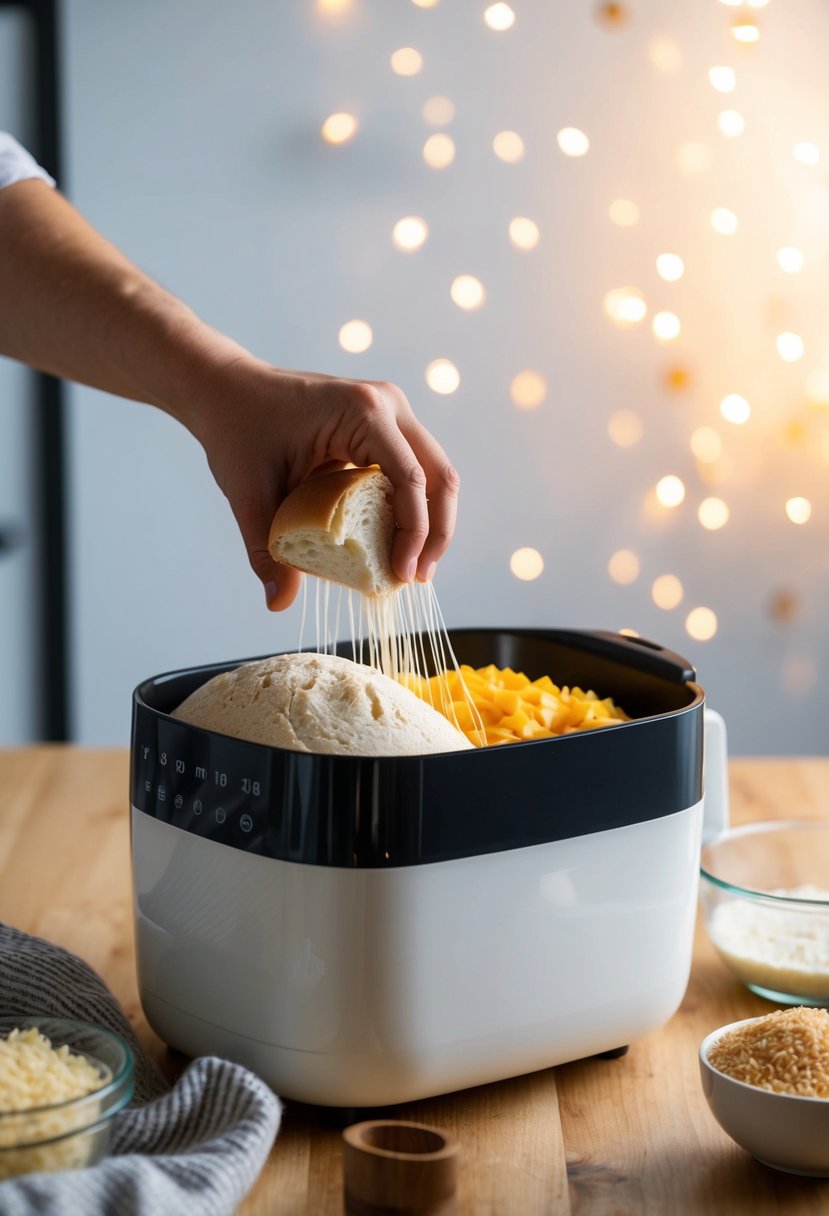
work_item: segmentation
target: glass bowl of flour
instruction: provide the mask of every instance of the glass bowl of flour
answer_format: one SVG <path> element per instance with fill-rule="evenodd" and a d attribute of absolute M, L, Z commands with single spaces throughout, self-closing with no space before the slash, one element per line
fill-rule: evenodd
<path fill-rule="evenodd" d="M 829 1007 L 829 822 L 791 820 L 751 824 L 728 830 L 702 848 L 700 896 L 707 932 L 723 961 L 752 992 L 779 1004 Z"/>

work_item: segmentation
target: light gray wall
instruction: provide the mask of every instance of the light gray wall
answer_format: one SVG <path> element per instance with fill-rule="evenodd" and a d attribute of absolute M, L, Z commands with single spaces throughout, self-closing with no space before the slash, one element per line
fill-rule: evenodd
<path fill-rule="evenodd" d="M 447 622 L 630 628 L 688 655 L 728 725 L 737 752 L 824 752 L 827 744 L 827 414 L 805 406 L 805 377 L 829 357 L 827 302 L 829 115 L 824 63 L 829 11 L 819 0 L 790 0 L 757 13 L 764 34 L 758 48 L 740 47 L 729 34 L 735 11 L 722 5 L 639 0 L 626 28 L 602 28 L 590 3 L 514 0 L 515 27 L 497 35 L 482 22 L 483 0 L 446 0 L 429 10 L 403 0 L 356 0 L 336 17 L 307 0 L 64 1 L 68 189 L 76 204 L 113 240 L 210 321 L 277 364 L 397 381 L 458 464 L 464 484 L 458 536 L 436 580 Z M 146 674 L 181 665 L 296 646 L 299 614 L 267 615 L 230 515 L 194 442 L 168 417 L 79 388 L 71 402 L 74 706 L 80 740 L 122 744 L 128 737 L 130 690 Z M 455 101 L 456 162 L 440 173 L 424 165 L 422 103 L 435 94 Z M 609 322 L 601 304 L 608 289 L 632 284 L 642 289 L 651 310 L 644 324 L 624 332 Z M 509 400 L 510 381 L 525 367 L 541 371 L 550 388 L 536 411 L 518 411 Z M 391 227 L 408 213 L 425 216 L 432 232 L 423 250 L 407 255 L 392 247 Z M 449 300 L 449 283 L 459 272 L 477 274 L 489 292 L 485 308 L 464 314 Z M 319 139 L 320 122 L 336 109 L 357 113 L 361 132 L 350 145 L 332 149 Z M 463 379 L 458 393 L 439 398 L 423 382 L 425 365 L 440 355 L 455 361 Z M 618 409 L 634 409 L 645 425 L 641 443 L 625 451 L 608 440 L 607 421 Z M 725 454 L 714 472 L 696 464 L 688 439 L 701 424 L 717 427 Z M 337 345 L 339 326 L 357 316 L 373 324 L 375 344 L 363 355 L 347 355 Z M 667 472 L 684 478 L 687 500 L 674 511 L 652 508 L 651 487 Z M 536 218 L 543 238 L 532 254 L 514 250 L 505 232 L 513 214 Z M 509 555 L 522 545 L 538 548 L 546 564 L 539 580 L 521 583 L 510 572 Z M 706 532 L 695 518 L 698 503 L 712 493 L 729 502 L 731 519 L 720 532 Z M 491 152 L 491 137 L 504 128 L 522 133 L 527 155 L 518 165 L 502 164 Z M 680 576 L 686 597 L 672 612 L 654 606 L 650 584 L 664 572 Z M 622 547 L 638 553 L 642 575 L 627 587 L 608 578 L 607 560 Z M 722 422 L 717 404 L 728 391 L 749 397 L 755 414 L 743 429 Z M 707 144 L 712 167 L 700 176 L 682 175 L 676 152 L 688 140 Z M 717 612 L 719 632 L 707 643 L 688 637 L 684 618 L 698 604 Z M 684 332 L 670 348 L 656 343 L 648 321 L 661 308 L 680 314 Z M 408 80 L 391 73 L 388 56 L 405 44 L 421 50 L 424 70 Z M 789 328 L 804 335 L 808 357 L 792 366 L 778 358 L 774 335 Z M 580 160 L 559 153 L 555 133 L 566 125 L 587 131 L 592 149 Z M 619 195 L 640 203 L 641 223 L 624 230 L 608 221 L 608 205 Z M 674 285 L 657 278 L 654 257 L 668 249 L 685 257 L 686 275 Z M 674 75 L 653 67 L 653 39 L 674 39 L 683 61 Z M 710 88 L 707 69 L 721 62 L 737 69 L 738 91 L 725 98 Z M 732 208 L 741 220 L 733 238 L 713 234 L 707 216 L 716 205 Z M 812 500 L 812 520 L 800 529 L 787 521 L 782 504 L 795 493 Z M 800 244 L 808 258 L 800 277 L 781 273 L 774 251 Z M 746 115 L 746 132 L 734 141 L 718 132 L 717 112 L 730 107 Z M 805 138 L 824 148 L 816 170 L 796 164 L 789 149 Z M 795 618 L 784 625 L 769 610 L 779 590 L 795 597 Z M 680 394 L 664 386 L 672 366 L 687 368 L 691 386 Z"/>

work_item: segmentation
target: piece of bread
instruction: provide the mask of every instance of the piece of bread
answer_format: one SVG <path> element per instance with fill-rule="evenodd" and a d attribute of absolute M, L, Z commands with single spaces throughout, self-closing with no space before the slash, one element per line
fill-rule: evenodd
<path fill-rule="evenodd" d="M 370 667 L 336 656 L 295 652 L 249 663 L 209 680 L 186 699 L 171 715 L 195 726 L 261 744 L 305 752 L 364 756 L 417 755 L 471 749 L 474 745 L 440 713 L 409 690 Z"/>
<path fill-rule="evenodd" d="M 341 470 L 320 474 L 305 481 L 287 496 L 275 514 L 270 531 L 268 547 L 274 560 L 355 589 L 369 596 L 382 597 L 396 591 L 402 584 L 391 568 L 391 552 L 395 529 L 391 483 L 377 466 L 369 468 Z"/>

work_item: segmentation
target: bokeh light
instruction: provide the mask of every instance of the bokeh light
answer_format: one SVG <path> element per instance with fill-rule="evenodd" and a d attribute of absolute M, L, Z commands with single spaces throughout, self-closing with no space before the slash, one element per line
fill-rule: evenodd
<path fill-rule="evenodd" d="M 339 331 L 338 339 L 342 349 L 350 353 L 362 353 L 372 345 L 373 333 L 370 325 L 365 320 L 355 319 L 344 323 Z"/>
<path fill-rule="evenodd" d="M 695 640 L 702 641 L 710 640 L 716 634 L 718 626 L 717 616 L 714 611 L 709 608 L 700 606 L 693 609 L 686 618 L 685 627 L 689 636 Z"/>
<path fill-rule="evenodd" d="M 436 133 L 427 139 L 423 148 L 423 159 L 432 169 L 443 169 L 451 165 L 455 158 L 455 143 L 449 135 L 444 133 Z"/>
<path fill-rule="evenodd" d="M 327 117 L 323 123 L 321 129 L 322 138 L 327 142 L 333 144 L 342 144 L 347 142 L 355 136 L 359 125 L 357 118 L 352 114 L 344 112 L 337 112 Z"/>
<path fill-rule="evenodd" d="M 777 336 L 776 343 L 778 352 L 783 360 L 787 362 L 796 362 L 803 357 L 805 348 L 803 340 L 800 336 L 792 332 L 783 332 Z"/>
<path fill-rule="evenodd" d="M 590 142 L 586 134 L 578 128 L 566 127 L 558 131 L 557 142 L 560 149 L 565 155 L 572 157 L 580 157 L 588 153 Z"/>
<path fill-rule="evenodd" d="M 445 358 L 440 358 L 431 362 L 426 368 L 425 377 L 428 386 L 435 392 L 442 395 L 447 395 L 456 391 L 460 384 L 460 375 L 456 366 L 449 360 Z"/>
<path fill-rule="evenodd" d="M 482 306 L 486 299 L 486 291 L 480 280 L 474 276 L 466 274 L 455 277 L 450 288 L 450 296 L 454 303 L 462 309 L 468 311 L 475 310 Z"/>
<path fill-rule="evenodd" d="M 781 269 L 787 273 L 794 274 L 802 270 L 804 263 L 804 254 L 799 248 L 792 246 L 787 246 L 778 250 L 776 255 L 777 261 Z"/>
<path fill-rule="evenodd" d="M 659 341 L 670 341 L 676 338 L 681 330 L 681 325 L 678 315 L 668 311 L 660 311 L 654 315 L 652 322 L 652 330 Z"/>
<path fill-rule="evenodd" d="M 663 36 L 651 38 L 647 49 L 648 57 L 653 67 L 662 74 L 671 76 L 676 75 L 681 71 L 683 64 L 683 57 L 680 47 L 674 39 Z"/>
<path fill-rule="evenodd" d="M 632 227 L 639 223 L 640 209 L 636 203 L 628 199 L 619 198 L 614 200 L 610 205 L 608 213 L 612 222 L 621 227 Z"/>
<path fill-rule="evenodd" d="M 713 463 L 720 459 L 722 452 L 722 438 L 716 430 L 706 425 L 695 430 L 691 436 L 690 443 L 691 449 L 695 457 L 703 463 Z"/>
<path fill-rule="evenodd" d="M 814 143 L 808 142 L 801 142 L 794 146 L 792 153 L 794 158 L 799 162 L 810 167 L 814 167 L 819 163 L 820 155 L 818 147 Z"/>
<path fill-rule="evenodd" d="M 735 425 L 742 425 L 747 422 L 751 414 L 751 407 L 747 399 L 737 393 L 732 393 L 725 396 L 720 403 L 720 413 L 725 420 Z"/>
<path fill-rule="evenodd" d="M 611 290 L 605 295 L 603 303 L 606 313 L 613 321 L 622 326 L 629 326 L 641 322 L 647 313 L 647 306 L 643 295 L 637 288 L 625 287 Z"/>
<path fill-rule="evenodd" d="M 397 75 L 408 77 L 416 75 L 423 69 L 423 56 L 413 47 L 403 47 L 392 53 L 390 61 L 392 69 Z"/>
<path fill-rule="evenodd" d="M 718 207 L 711 211 L 710 221 L 714 231 L 721 235 L 731 235 L 737 230 L 738 224 L 738 219 L 735 213 L 729 209 L 722 207 Z"/>
<path fill-rule="evenodd" d="M 455 116 L 455 103 L 450 99 L 443 96 L 436 96 L 428 99 L 423 105 L 421 113 L 425 121 L 431 125 L 438 127 L 444 126 L 452 122 Z"/>
<path fill-rule="evenodd" d="M 682 173 L 687 176 L 700 176 L 710 170 L 712 159 L 711 148 L 706 144 L 699 141 L 687 141 L 678 148 L 676 156 L 677 166 Z"/>
<path fill-rule="evenodd" d="M 509 228 L 509 236 L 515 246 L 523 250 L 531 250 L 538 245 L 540 237 L 539 229 L 536 223 L 527 217 L 517 216 L 510 221 Z"/>
<path fill-rule="evenodd" d="M 726 66 L 715 66 L 710 69 L 708 74 L 710 82 L 713 88 L 722 93 L 729 93 L 735 90 L 736 84 L 736 75 L 733 68 Z"/>
<path fill-rule="evenodd" d="M 727 504 L 721 499 L 717 497 L 708 497 L 701 502 L 698 511 L 698 518 L 701 525 L 708 530 L 717 530 L 723 527 L 728 521 L 730 514 Z"/>
<path fill-rule="evenodd" d="M 686 492 L 684 484 L 678 476 L 671 474 L 661 478 L 655 487 L 656 498 L 661 505 L 668 508 L 675 508 L 683 502 Z"/>
<path fill-rule="evenodd" d="M 732 36 L 739 42 L 743 44 L 753 44 L 758 42 L 760 37 L 760 30 L 756 23 L 749 18 L 736 20 L 732 27 Z"/>
<path fill-rule="evenodd" d="M 525 581 L 532 581 L 538 578 L 544 570 L 543 558 L 537 549 L 525 546 L 514 551 L 510 558 L 510 570 L 516 578 Z"/>
<path fill-rule="evenodd" d="M 487 7 L 484 13 L 484 21 L 490 29 L 501 33 L 511 28 L 515 21 L 515 13 L 507 3 L 498 2 Z"/>
<path fill-rule="evenodd" d="M 656 606 L 665 610 L 671 610 L 677 607 L 684 597 L 684 588 L 679 578 L 671 574 L 665 574 L 657 578 L 653 583 L 651 589 L 651 596 Z"/>
<path fill-rule="evenodd" d="M 427 239 L 429 230 L 426 221 L 420 217 L 414 216 L 407 216 L 399 220 L 394 226 L 392 234 L 393 242 L 397 248 L 406 251 L 413 251 L 421 248 Z"/>
<path fill-rule="evenodd" d="M 718 116 L 717 120 L 720 131 L 726 136 L 730 138 L 735 138 L 742 134 L 745 128 L 745 119 L 743 115 L 737 111 L 732 109 L 722 111 Z"/>
<path fill-rule="evenodd" d="M 670 282 L 678 281 L 683 275 L 685 269 L 683 260 L 679 255 L 671 253 L 663 253 L 658 256 L 656 260 L 657 271 L 660 277 L 664 280 Z"/>
<path fill-rule="evenodd" d="M 547 385 L 543 376 L 538 372 L 531 370 L 526 370 L 517 374 L 511 382 L 510 391 L 511 400 L 518 407 L 524 409 L 534 409 L 542 403 L 547 393 Z"/>
<path fill-rule="evenodd" d="M 629 448 L 634 446 L 641 440 L 643 433 L 643 424 L 639 415 L 630 410 L 624 409 L 614 413 L 608 421 L 607 427 L 610 438 L 618 447 Z"/>
<path fill-rule="evenodd" d="M 829 367 L 817 367 L 810 372 L 806 381 L 806 388 L 807 398 L 810 404 L 824 408 L 829 407 Z"/>
<path fill-rule="evenodd" d="M 607 569 L 611 579 L 619 585 L 628 585 L 636 581 L 640 572 L 640 562 L 638 557 L 632 550 L 622 549 L 615 552 L 609 560 Z"/>
<path fill-rule="evenodd" d="M 416 6 L 425 9 L 436 7 L 440 0 L 412 0 L 412 3 Z"/>
<path fill-rule="evenodd" d="M 510 130 L 506 130 L 497 133 L 492 142 L 492 146 L 496 156 L 505 163 L 515 163 L 523 158 L 525 151 L 524 142 L 519 134 Z"/>
<path fill-rule="evenodd" d="M 785 505 L 786 515 L 792 523 L 800 525 L 805 524 L 811 516 L 812 510 L 811 503 L 805 497 L 798 496 L 788 499 Z"/>

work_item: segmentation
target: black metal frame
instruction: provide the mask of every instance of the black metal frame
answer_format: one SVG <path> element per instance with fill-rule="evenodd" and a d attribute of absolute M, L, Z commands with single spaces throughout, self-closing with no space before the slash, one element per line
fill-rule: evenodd
<path fill-rule="evenodd" d="M 38 557 L 37 654 L 41 739 L 61 743 L 70 739 L 68 615 L 67 526 L 66 497 L 67 483 L 64 386 L 58 378 L 38 372 L 36 376 L 35 437 L 36 532 Z M 22 9 L 30 14 L 35 32 L 35 152 L 39 161 L 60 184 L 62 167 L 59 113 L 60 77 L 57 0 L 0 0 L 0 7 Z"/>

